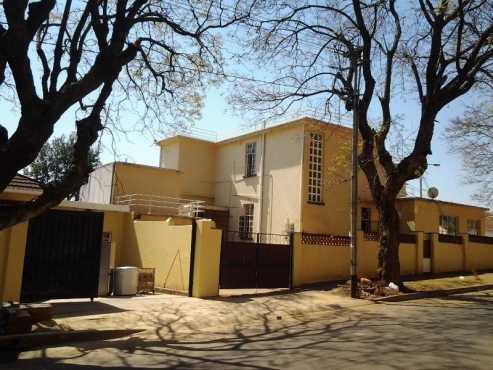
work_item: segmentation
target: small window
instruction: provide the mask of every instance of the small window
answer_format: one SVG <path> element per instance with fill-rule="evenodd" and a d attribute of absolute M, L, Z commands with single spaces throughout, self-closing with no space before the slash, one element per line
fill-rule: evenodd
<path fill-rule="evenodd" d="M 453 235 L 457 235 L 458 231 L 458 218 L 453 216 L 449 216 L 441 215 L 439 219 L 439 233 L 442 234 Z"/>
<path fill-rule="evenodd" d="M 481 221 L 479 220 L 467 220 L 467 226 L 468 234 L 471 235 L 481 235 Z"/>
<path fill-rule="evenodd" d="M 245 149 L 245 177 L 249 177 L 256 176 L 256 142 L 252 142 L 254 143 L 247 143 Z"/>
<path fill-rule="evenodd" d="M 362 230 L 367 233 L 372 232 L 371 217 L 371 208 L 362 208 L 361 211 L 361 230 Z"/>
<path fill-rule="evenodd" d="M 241 240 L 253 240 L 253 226 L 254 208 L 254 204 L 244 204 L 243 207 L 244 214 L 239 217 L 239 236 Z"/>
<path fill-rule="evenodd" d="M 310 136 L 308 177 L 308 201 L 312 203 L 322 203 L 323 199 L 323 138 L 322 134 L 316 133 L 311 133 Z"/>

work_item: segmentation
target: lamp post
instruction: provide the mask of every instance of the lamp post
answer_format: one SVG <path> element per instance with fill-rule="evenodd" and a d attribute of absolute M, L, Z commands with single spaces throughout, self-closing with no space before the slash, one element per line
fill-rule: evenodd
<path fill-rule="evenodd" d="M 354 74 L 353 101 L 353 124 L 352 147 L 352 166 L 351 189 L 351 298 L 359 298 L 357 271 L 357 230 L 358 190 L 358 180 L 357 176 L 358 172 L 358 146 L 359 124 L 359 107 L 360 83 L 359 79 L 361 66 L 360 61 L 360 56 L 362 51 L 362 47 L 356 47 L 351 56 L 351 63 Z"/>
<path fill-rule="evenodd" d="M 424 173 L 420 176 L 419 180 L 420 198 L 423 198 L 423 177 Z M 427 165 L 430 166 L 438 167 L 441 165 L 437 163 L 431 163 Z"/>

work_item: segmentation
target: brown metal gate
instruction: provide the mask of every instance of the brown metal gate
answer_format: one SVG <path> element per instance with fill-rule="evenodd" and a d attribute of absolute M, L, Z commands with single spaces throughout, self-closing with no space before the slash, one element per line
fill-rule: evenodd
<path fill-rule="evenodd" d="M 93 298 L 98 296 L 98 288 L 103 222 L 103 213 L 67 211 L 50 211 L 29 221 L 29 224 L 24 265 L 21 298 L 21 302 L 37 301 L 56 298 Z"/>
<path fill-rule="evenodd" d="M 266 234 L 255 234 L 243 235 L 237 232 L 224 232 L 221 250 L 220 277 L 220 288 L 225 289 L 254 288 L 291 288 L 292 284 L 292 255 L 293 247 L 292 238 L 288 235 Z"/>

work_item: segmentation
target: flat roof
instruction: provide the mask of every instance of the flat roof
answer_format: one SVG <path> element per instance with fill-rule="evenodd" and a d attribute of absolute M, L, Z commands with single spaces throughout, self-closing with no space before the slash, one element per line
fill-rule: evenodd
<path fill-rule="evenodd" d="M 172 172 L 182 172 L 176 169 L 167 168 L 142 164 L 127 162 L 116 161 L 114 162 L 107 163 L 98 167 L 94 169 L 91 173 L 99 169 L 104 168 L 110 166 L 118 165 L 129 166 L 158 170 Z"/>
<path fill-rule="evenodd" d="M 275 130 L 289 126 L 294 125 L 307 123 L 321 125 L 339 129 L 345 130 L 349 132 L 353 129 L 343 125 L 321 120 L 312 117 L 306 116 L 298 118 L 272 125 L 267 127 L 242 134 L 221 140 L 215 142 L 203 139 L 185 135 L 178 135 L 172 136 L 155 142 L 158 146 L 164 143 L 174 141 L 178 139 L 184 139 L 197 141 L 212 144 L 223 144 L 240 140 L 242 140 L 251 136 L 255 136 L 263 133 Z"/>
<path fill-rule="evenodd" d="M 488 208 L 472 205 L 461 203 L 446 201 L 435 199 L 426 198 L 414 197 L 405 197 L 403 198 L 397 198 L 397 201 L 421 201 L 439 203 L 447 204 L 451 205 L 456 206 L 466 207 L 479 209 L 487 211 L 490 209 Z"/>
<path fill-rule="evenodd" d="M 261 129 L 250 132 L 237 136 L 225 139 L 217 142 L 217 144 L 223 144 L 236 141 L 245 139 L 251 136 L 254 136 L 268 132 L 282 128 L 293 125 L 310 123 L 311 124 L 315 124 L 343 130 L 350 132 L 353 129 L 339 124 L 332 123 L 307 116 L 304 116 L 299 118 L 285 122 L 277 124 Z"/>
<path fill-rule="evenodd" d="M 127 205 L 121 205 L 109 204 L 86 202 L 76 201 L 72 201 L 64 200 L 57 206 L 54 208 L 73 209 L 79 209 L 101 211 L 122 212 L 126 213 L 130 212 L 130 207 Z"/>
<path fill-rule="evenodd" d="M 204 139 L 191 136 L 183 135 L 179 134 L 177 135 L 171 136 L 160 140 L 155 142 L 156 145 L 160 145 L 165 143 L 167 142 L 174 141 L 178 139 L 183 139 L 201 142 L 211 144 L 216 144 L 217 142 Z"/>

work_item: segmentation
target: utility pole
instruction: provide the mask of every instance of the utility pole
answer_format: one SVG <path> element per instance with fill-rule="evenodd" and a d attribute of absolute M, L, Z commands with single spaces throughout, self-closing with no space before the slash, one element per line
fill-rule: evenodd
<path fill-rule="evenodd" d="M 358 148 L 359 126 L 359 93 L 360 55 L 362 48 L 356 48 L 351 56 L 351 63 L 354 75 L 353 100 L 353 124 L 352 147 L 352 166 L 351 189 L 351 298 L 359 298 L 357 270 L 357 226 L 358 204 Z"/>
<path fill-rule="evenodd" d="M 423 198 L 423 178 L 424 174 L 420 176 L 419 181 L 419 190 L 420 198 Z M 437 163 L 432 163 L 427 165 L 430 166 L 438 167 L 441 165 Z"/>

